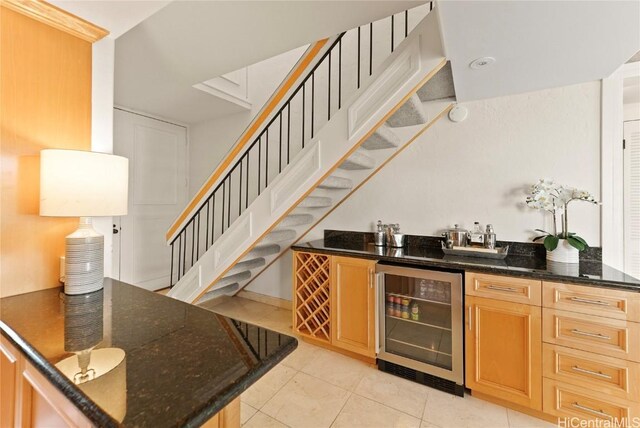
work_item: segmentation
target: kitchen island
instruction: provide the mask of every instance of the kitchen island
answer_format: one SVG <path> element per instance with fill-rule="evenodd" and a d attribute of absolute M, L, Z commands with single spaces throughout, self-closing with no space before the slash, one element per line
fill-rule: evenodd
<path fill-rule="evenodd" d="M 66 295 L 58 288 L 0 299 L 0 327 L 2 343 L 2 421 L 11 416 L 20 425 L 32 425 L 33 419 L 42 416 L 34 391 L 44 395 L 44 401 L 50 401 L 43 390 L 39 391 L 34 382 L 41 378 L 52 392 L 60 394 L 79 411 L 82 425 L 172 427 L 211 425 L 217 414 L 230 405 L 238 406 L 239 395 L 296 348 L 297 342 L 294 338 L 248 324 L 112 279 L 105 279 L 104 289 L 94 293 L 74 296 Z M 70 425 L 78 424 L 63 413 L 51 416 Z M 14 400 L 8 400 L 10 392 L 14 394 Z"/>

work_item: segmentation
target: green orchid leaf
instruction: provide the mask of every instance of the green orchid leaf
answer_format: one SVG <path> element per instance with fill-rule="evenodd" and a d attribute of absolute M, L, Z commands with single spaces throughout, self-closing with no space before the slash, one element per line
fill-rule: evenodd
<path fill-rule="evenodd" d="M 582 238 L 576 235 L 572 236 L 572 237 L 581 243 L 587 248 L 588 246 L 587 242 Z"/>
<path fill-rule="evenodd" d="M 545 239 L 544 241 L 544 245 L 547 251 L 552 251 L 556 249 L 558 245 L 559 241 L 558 237 L 552 235 L 548 235 Z"/>
<path fill-rule="evenodd" d="M 541 235 L 539 236 L 534 237 L 532 241 L 535 242 L 547 237 L 548 236 L 550 235 Z"/>
<path fill-rule="evenodd" d="M 573 237 L 568 237 L 567 240 L 569 244 L 580 251 L 582 251 L 586 248 L 585 245 L 574 237 L 572 236 Z"/>

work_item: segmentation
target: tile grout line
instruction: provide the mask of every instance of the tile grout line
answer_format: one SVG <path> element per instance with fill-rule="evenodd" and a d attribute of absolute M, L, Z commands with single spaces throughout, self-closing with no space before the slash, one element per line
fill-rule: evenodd
<path fill-rule="evenodd" d="M 337 419 L 340 415 L 344 409 L 347 403 L 351 397 L 354 393 L 350 391 L 347 391 L 348 393 L 347 397 L 345 401 L 336 415 L 329 426 L 329 428 L 333 427 Z"/>
<path fill-rule="evenodd" d="M 405 411 L 392 407 L 386 403 L 384 403 L 375 399 L 361 395 L 354 391 L 352 395 L 356 395 L 359 397 L 373 402 L 383 406 L 394 411 L 401 413 L 414 419 L 418 419 L 421 423 L 423 421 L 422 417 L 417 417 L 408 413 Z"/>
<path fill-rule="evenodd" d="M 428 405 L 431 394 L 429 393 L 428 392 L 423 408 L 420 419 L 422 421 L 420 422 L 425 421 L 424 416 L 425 418 L 425 413 Z"/>
<path fill-rule="evenodd" d="M 417 417 L 408 413 L 404 411 L 391 406 L 376 399 L 369 397 L 363 395 L 356 392 L 356 390 L 362 380 L 362 378 L 352 393 L 362 398 L 367 399 L 374 402 L 382 405 L 386 407 L 404 414 L 413 418 L 422 421 L 422 417 L 424 414 L 424 407 L 420 417 Z M 429 397 L 429 391 L 427 391 L 427 399 L 425 402 L 425 407 Z M 423 385 L 416 383 L 416 384 L 426 388 L 430 388 Z M 399 379 L 406 380 L 402 378 L 396 377 Z M 376 370 L 376 372 L 378 371 L 380 370 Z M 384 373 L 386 372 L 381 372 Z"/>

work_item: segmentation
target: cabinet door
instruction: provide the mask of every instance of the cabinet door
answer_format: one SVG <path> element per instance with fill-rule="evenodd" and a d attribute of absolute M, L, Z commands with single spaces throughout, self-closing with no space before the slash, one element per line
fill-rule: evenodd
<path fill-rule="evenodd" d="M 472 390 L 537 410 L 542 410 L 541 317 L 541 308 L 533 306 L 471 296 L 466 296 L 467 319 L 466 342 L 466 385 Z"/>
<path fill-rule="evenodd" d="M 15 426 L 15 415 L 17 387 L 18 362 L 19 354 L 15 347 L 10 344 L 8 339 L 0 335 L 0 427 L 11 427 Z"/>
<path fill-rule="evenodd" d="M 333 256 L 331 266 L 331 283 L 332 345 L 369 357 L 375 357 L 375 286 L 374 281 L 376 261 L 344 257 Z"/>

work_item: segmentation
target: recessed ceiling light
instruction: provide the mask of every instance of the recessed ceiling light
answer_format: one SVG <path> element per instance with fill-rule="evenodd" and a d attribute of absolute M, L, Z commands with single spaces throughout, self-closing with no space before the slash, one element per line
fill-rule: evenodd
<path fill-rule="evenodd" d="M 495 58 L 491 57 L 480 57 L 471 62 L 469 65 L 470 68 L 476 70 L 484 68 L 491 65 L 492 64 L 496 61 Z"/>

